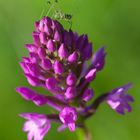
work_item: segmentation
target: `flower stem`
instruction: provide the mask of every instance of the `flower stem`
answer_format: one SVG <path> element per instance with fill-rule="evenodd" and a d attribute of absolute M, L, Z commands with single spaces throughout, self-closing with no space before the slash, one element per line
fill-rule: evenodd
<path fill-rule="evenodd" d="M 86 119 L 94 114 L 98 108 L 101 103 L 105 100 L 108 95 L 108 93 L 106 93 L 101 95 L 96 99 L 95 100 L 89 107 L 88 106 L 87 112 L 85 116 Z"/>
<path fill-rule="evenodd" d="M 86 126 L 84 125 L 80 126 L 80 129 L 76 130 L 78 131 L 78 139 L 81 140 L 91 140 L 91 135 L 88 130 Z"/>

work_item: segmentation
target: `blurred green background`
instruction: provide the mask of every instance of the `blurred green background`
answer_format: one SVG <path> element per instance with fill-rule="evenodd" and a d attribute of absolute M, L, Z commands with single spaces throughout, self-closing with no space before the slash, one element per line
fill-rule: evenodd
<path fill-rule="evenodd" d="M 72 29 L 77 31 L 81 34 L 86 32 L 94 45 L 94 50 L 97 50 L 100 46 L 105 45 L 107 46 L 107 53 L 105 69 L 99 73 L 95 81 L 91 85 L 95 90 L 96 96 L 101 93 L 110 90 L 115 87 L 120 86 L 129 82 L 134 82 L 134 87 L 130 90 L 130 94 L 134 96 L 135 102 L 132 104 L 133 108 L 133 113 L 128 113 L 124 116 L 119 115 L 108 107 L 106 104 L 101 105 L 96 115 L 91 118 L 87 121 L 87 125 L 93 136 L 93 140 L 140 140 L 140 72 L 140 0 L 60 0 L 59 4 L 63 11 L 73 14 L 73 25 Z M 22 85 L 29 86 L 18 63 L 21 59 L 21 57 L 26 55 L 27 51 L 24 47 L 24 43 L 31 43 L 32 39 L 31 34 L 34 29 L 33 25 L 35 20 L 39 20 L 41 13 L 44 9 L 49 10 L 45 0 L 0 0 L 0 140 L 26 140 L 26 134 L 21 131 L 24 120 L 18 116 L 19 113 L 24 112 L 29 112 L 48 113 L 52 110 L 45 106 L 40 108 L 36 107 L 33 103 L 24 101 L 15 91 L 15 88 Z M 53 124 L 52 128 L 45 138 L 45 140 L 68 140 L 77 139 L 76 133 L 70 133 L 68 130 L 61 133 L 56 132 L 57 125 Z M 69 23 L 64 22 L 65 26 L 67 27 Z"/>

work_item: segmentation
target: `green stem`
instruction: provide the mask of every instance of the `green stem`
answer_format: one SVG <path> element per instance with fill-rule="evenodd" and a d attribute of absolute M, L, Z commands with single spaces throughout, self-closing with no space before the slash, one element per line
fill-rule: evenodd
<path fill-rule="evenodd" d="M 103 103 L 103 102 L 106 98 L 108 95 L 108 93 L 106 93 L 101 95 L 96 99 L 95 100 L 88 108 L 87 113 L 85 116 L 86 119 L 93 115 L 96 111 L 101 103 Z"/>
<path fill-rule="evenodd" d="M 91 135 L 88 130 L 85 126 L 86 125 L 84 125 L 80 127 L 77 131 L 78 140 L 91 140 Z"/>

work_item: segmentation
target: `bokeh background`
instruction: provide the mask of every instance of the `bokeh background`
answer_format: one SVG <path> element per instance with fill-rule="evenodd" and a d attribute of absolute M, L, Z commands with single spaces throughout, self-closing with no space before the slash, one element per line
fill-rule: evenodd
<path fill-rule="evenodd" d="M 60 0 L 59 5 L 64 12 L 73 14 L 73 24 L 72 29 L 80 33 L 87 33 L 94 46 L 94 50 L 96 50 L 103 45 L 107 46 L 106 51 L 107 49 L 106 65 L 103 71 L 99 73 L 95 81 L 91 85 L 94 89 L 96 93 L 96 96 L 101 93 L 110 90 L 115 87 L 131 82 L 134 82 L 134 87 L 130 90 L 130 94 L 134 96 L 135 102 L 132 104 L 133 108 L 133 113 L 128 113 L 124 116 L 119 115 L 108 107 L 106 104 L 101 105 L 95 116 L 94 116 L 87 121 L 87 125 L 93 136 L 93 140 L 140 140 L 140 1 L 138 0 Z M 0 0 L 0 140 L 26 140 L 26 134 L 21 131 L 24 120 L 18 116 L 19 113 L 24 112 L 29 112 L 48 113 L 52 111 L 48 106 L 37 108 L 33 103 L 24 101 L 15 91 L 15 88 L 22 85 L 29 86 L 18 63 L 21 59 L 21 57 L 27 55 L 27 51 L 24 47 L 24 43 L 31 43 L 32 39 L 31 34 L 34 29 L 33 25 L 35 21 L 39 19 L 43 10 L 46 10 L 44 16 L 49 8 L 46 4 L 46 0 Z M 58 125 L 54 124 L 44 140 L 68 140 L 77 139 L 77 133 L 71 133 L 67 131 L 60 133 L 55 132 Z M 63 22 L 67 28 L 68 26 L 68 22 Z"/>

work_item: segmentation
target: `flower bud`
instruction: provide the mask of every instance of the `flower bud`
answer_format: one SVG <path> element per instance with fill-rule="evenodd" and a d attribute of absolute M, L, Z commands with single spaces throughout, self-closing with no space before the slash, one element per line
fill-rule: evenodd
<path fill-rule="evenodd" d="M 30 85 L 35 86 L 40 86 L 41 83 L 39 79 L 29 74 L 25 74 L 25 75 L 27 79 L 30 84 Z"/>
<path fill-rule="evenodd" d="M 87 82 L 90 82 L 95 78 L 96 74 L 96 69 L 94 69 L 90 70 L 86 75 L 85 78 Z"/>
<path fill-rule="evenodd" d="M 61 40 L 61 34 L 57 31 L 59 30 L 56 30 L 54 36 L 54 40 L 58 42 L 62 41 Z"/>
<path fill-rule="evenodd" d="M 54 67 L 53 65 L 54 71 L 55 73 L 60 75 L 61 74 L 65 71 L 64 70 L 62 63 L 56 60 L 54 63 Z"/>
<path fill-rule="evenodd" d="M 52 68 L 52 64 L 50 60 L 48 59 L 42 59 L 41 66 L 46 70 L 48 70 Z"/>
<path fill-rule="evenodd" d="M 57 86 L 57 82 L 55 78 L 48 78 L 46 81 L 46 86 L 48 90 L 54 90 Z"/>
<path fill-rule="evenodd" d="M 68 87 L 66 90 L 65 95 L 66 99 L 72 99 L 76 94 L 76 88 L 74 87 Z"/>
<path fill-rule="evenodd" d="M 45 49 L 40 47 L 41 48 L 38 48 L 37 52 L 39 57 L 42 59 L 43 59 L 47 56 L 46 55 Z"/>
<path fill-rule="evenodd" d="M 27 100 L 31 100 L 34 96 L 36 96 L 37 93 L 31 89 L 30 89 L 26 87 L 17 87 L 16 90 L 23 98 Z"/>
<path fill-rule="evenodd" d="M 46 45 L 49 52 L 54 52 L 56 49 L 54 42 L 50 39 L 50 41 L 49 39 Z"/>
<path fill-rule="evenodd" d="M 68 54 L 67 50 L 64 45 L 65 44 L 61 44 L 60 48 L 59 46 L 58 54 L 61 59 L 66 58 L 67 58 Z"/>
<path fill-rule="evenodd" d="M 36 52 L 37 51 L 37 47 L 33 44 L 26 44 L 25 46 L 28 50 L 30 52 Z"/>
<path fill-rule="evenodd" d="M 92 99 L 94 95 L 94 93 L 92 89 L 91 88 L 87 88 L 84 92 L 82 99 L 82 100 L 86 102 Z"/>
<path fill-rule="evenodd" d="M 41 32 L 39 35 L 40 42 L 44 45 L 45 45 L 47 41 L 45 32 Z"/>
<path fill-rule="evenodd" d="M 76 74 L 70 73 L 69 74 L 67 77 L 66 81 L 67 85 L 72 86 L 74 86 L 76 84 L 77 80 L 76 76 L 74 75 Z"/>
<path fill-rule="evenodd" d="M 75 50 L 73 53 L 69 55 L 68 60 L 70 63 L 75 63 L 78 59 L 78 54 Z"/>

